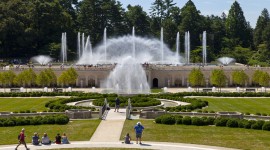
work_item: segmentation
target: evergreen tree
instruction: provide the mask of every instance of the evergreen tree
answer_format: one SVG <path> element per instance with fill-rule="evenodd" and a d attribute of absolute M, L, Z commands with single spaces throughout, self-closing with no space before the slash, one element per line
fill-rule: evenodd
<path fill-rule="evenodd" d="M 179 29 L 181 33 L 181 35 L 185 35 L 183 34 L 187 31 L 191 32 L 190 33 L 191 49 L 193 49 L 197 46 L 201 45 L 199 35 L 202 34 L 202 28 L 201 26 L 202 22 L 202 18 L 199 11 L 197 9 L 193 2 L 190 0 L 189 0 L 181 10 L 181 21 L 182 21 L 179 27 Z"/>
<path fill-rule="evenodd" d="M 230 8 L 228 16 L 226 20 L 226 31 L 228 38 L 233 40 L 235 45 L 233 46 L 240 45 L 243 47 L 249 47 L 251 43 L 250 42 L 250 37 L 248 28 L 249 28 L 243 13 L 242 9 L 237 1 L 235 1 Z"/>
<path fill-rule="evenodd" d="M 126 33 L 126 29 L 124 19 L 124 11 L 122 7 L 121 8 L 121 3 L 114 0 L 85 0 L 80 3 L 80 8 L 78 11 L 78 20 L 80 31 L 85 33 L 86 35 L 90 35 L 91 37 L 91 42 L 95 45 L 103 39 L 103 33 L 105 26 L 107 29 L 107 35 L 115 35 L 113 36 L 121 35 L 124 33 Z"/>
<path fill-rule="evenodd" d="M 148 17 L 146 12 L 145 11 L 144 12 L 142 7 L 138 5 L 134 6 L 128 5 L 128 10 L 125 14 L 125 19 L 127 22 L 128 27 L 128 31 L 131 32 L 133 26 L 134 26 L 136 31 L 136 35 L 140 35 L 144 36 L 149 34 L 150 32 L 150 26 L 149 17 Z"/>
<path fill-rule="evenodd" d="M 263 37 L 262 39 L 263 32 L 265 29 L 267 25 L 270 21 L 270 19 L 269 14 L 267 9 L 265 7 L 261 13 L 261 14 L 257 20 L 256 26 L 254 32 L 254 45 L 257 46 L 258 46 L 258 45 L 263 43 Z"/>

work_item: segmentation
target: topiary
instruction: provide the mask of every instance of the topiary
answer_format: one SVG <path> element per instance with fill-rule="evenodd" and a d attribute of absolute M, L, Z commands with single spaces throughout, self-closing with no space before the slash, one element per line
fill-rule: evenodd
<path fill-rule="evenodd" d="M 262 130 L 270 131 L 270 122 L 268 121 L 264 123 L 262 127 Z"/>
<path fill-rule="evenodd" d="M 161 122 L 162 124 L 166 124 L 170 125 L 175 124 L 175 117 L 174 116 L 169 114 L 166 114 L 161 117 Z"/>
<path fill-rule="evenodd" d="M 182 124 L 182 121 L 183 117 L 178 115 L 176 116 L 175 117 L 176 124 Z"/>
<path fill-rule="evenodd" d="M 191 120 L 191 124 L 194 125 L 199 126 L 203 126 L 204 124 L 204 122 L 202 118 L 196 117 L 192 117 Z"/>
<path fill-rule="evenodd" d="M 55 124 L 67 124 L 69 122 L 69 118 L 65 115 L 57 115 L 55 118 Z"/>
<path fill-rule="evenodd" d="M 161 116 L 157 117 L 155 119 L 155 123 L 161 124 Z"/>
<path fill-rule="evenodd" d="M 210 125 L 214 125 L 215 118 L 213 117 L 207 117 L 207 119 L 205 123 L 205 124 Z"/>
<path fill-rule="evenodd" d="M 238 120 L 236 119 L 231 118 L 233 119 L 229 119 L 226 124 L 227 127 L 236 128 L 238 127 Z"/>
<path fill-rule="evenodd" d="M 216 126 L 226 126 L 226 124 L 228 120 L 228 118 L 219 118 L 217 119 L 216 119 L 214 123 L 215 123 Z"/>
<path fill-rule="evenodd" d="M 182 119 L 182 124 L 187 125 L 191 125 L 191 118 L 192 117 L 186 116 Z"/>

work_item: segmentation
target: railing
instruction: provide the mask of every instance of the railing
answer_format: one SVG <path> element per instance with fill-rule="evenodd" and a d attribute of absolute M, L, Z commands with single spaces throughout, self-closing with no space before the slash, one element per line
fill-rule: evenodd
<path fill-rule="evenodd" d="M 106 113 L 109 107 L 108 102 L 107 104 L 107 100 L 105 97 L 104 104 L 104 105 L 100 107 L 99 115 L 99 119 L 103 119 L 103 121 L 106 117 L 107 113 Z"/>
<path fill-rule="evenodd" d="M 128 102 L 128 106 L 126 108 L 126 119 L 131 119 L 132 106 L 129 98 Z"/>

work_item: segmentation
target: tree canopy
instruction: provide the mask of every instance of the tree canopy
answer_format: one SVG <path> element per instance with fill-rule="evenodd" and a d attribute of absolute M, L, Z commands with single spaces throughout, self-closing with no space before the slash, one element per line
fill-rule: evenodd
<path fill-rule="evenodd" d="M 28 60 L 33 56 L 40 54 L 51 55 L 56 61 L 60 59 L 61 39 L 61 32 L 67 32 L 68 48 L 67 52 L 71 61 L 75 59 L 76 47 L 77 32 L 82 32 L 90 36 L 92 45 L 95 46 L 102 42 L 104 29 L 106 26 L 108 38 L 130 34 L 134 25 L 137 35 L 160 39 L 160 28 L 163 27 L 164 31 L 164 42 L 168 45 L 171 50 L 175 50 L 176 44 L 176 34 L 180 31 L 180 49 L 182 54 L 184 47 L 184 33 L 189 31 L 191 40 L 191 59 L 200 60 L 197 58 L 198 49 L 202 42 L 202 35 L 203 31 L 207 31 L 207 48 L 208 62 L 214 61 L 221 56 L 228 56 L 235 57 L 236 62 L 252 65 L 259 65 L 270 66 L 270 61 L 265 61 L 264 57 L 270 57 L 270 21 L 269 14 L 267 9 L 263 9 L 261 15 L 258 17 L 255 29 L 250 26 L 238 1 L 233 2 L 229 11 L 228 15 L 221 12 L 219 16 L 213 15 L 203 16 L 196 7 L 192 0 L 188 0 L 183 6 L 177 6 L 175 0 L 154 0 L 148 15 L 141 5 L 134 6 L 130 5 L 125 9 L 120 2 L 116 0 L 53 0 L 49 1 L 41 0 L 0 0 L 0 13 L 1 17 L 0 28 L 0 48 L 1 58 L 10 59 L 16 58 Z M 241 58 L 238 54 L 241 53 Z"/>

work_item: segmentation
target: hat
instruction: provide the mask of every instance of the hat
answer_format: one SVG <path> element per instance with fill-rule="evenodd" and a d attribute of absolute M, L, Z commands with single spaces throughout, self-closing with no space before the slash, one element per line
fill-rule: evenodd
<path fill-rule="evenodd" d="M 137 122 L 137 125 L 141 125 L 141 122 Z"/>
<path fill-rule="evenodd" d="M 26 129 L 22 128 L 22 132 L 23 131 Z"/>

